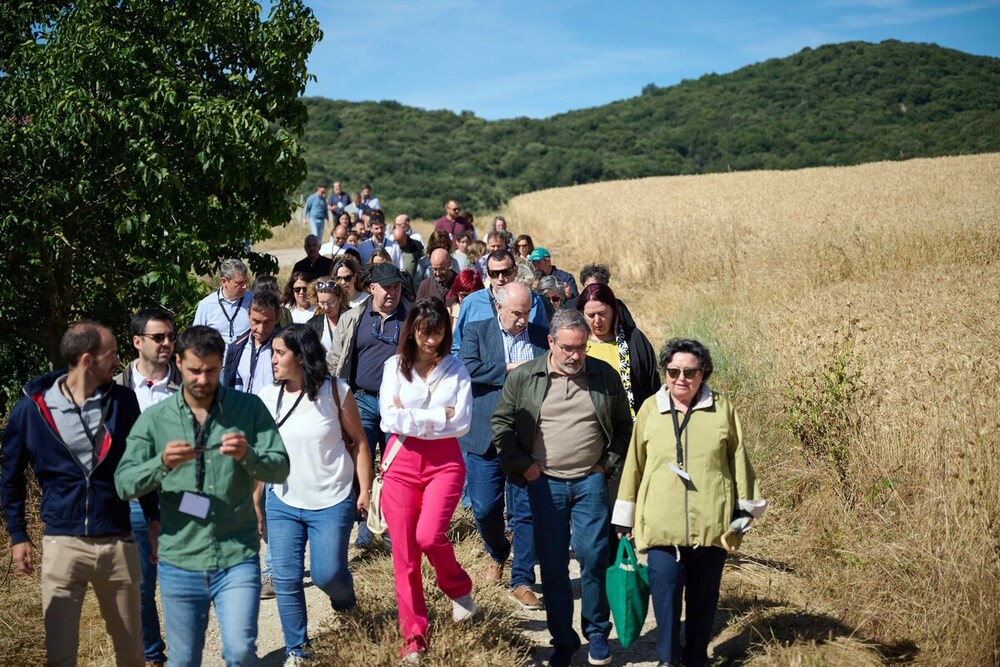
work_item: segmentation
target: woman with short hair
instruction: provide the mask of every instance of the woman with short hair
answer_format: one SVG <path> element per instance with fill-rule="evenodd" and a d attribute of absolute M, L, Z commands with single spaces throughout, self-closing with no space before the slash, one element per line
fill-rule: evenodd
<path fill-rule="evenodd" d="M 727 397 L 707 386 L 714 367 L 708 349 L 695 339 L 673 339 L 666 344 L 658 359 L 667 382 L 639 407 L 612 517 L 619 536 L 635 537 L 637 550 L 648 555 L 651 600 L 658 628 L 657 653 L 661 665 L 705 666 L 711 637 L 726 552 L 736 550 L 752 520 L 762 516 L 766 508 L 743 438 L 739 416 Z M 680 634 L 682 602 L 686 604 L 684 649 Z"/>

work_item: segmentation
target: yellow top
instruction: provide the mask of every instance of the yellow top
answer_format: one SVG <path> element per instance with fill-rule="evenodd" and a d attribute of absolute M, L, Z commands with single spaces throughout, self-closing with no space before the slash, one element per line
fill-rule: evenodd
<path fill-rule="evenodd" d="M 620 359 L 618 347 L 616 342 L 602 342 L 589 340 L 587 347 L 587 355 L 605 362 L 617 371 L 620 371 Z"/>

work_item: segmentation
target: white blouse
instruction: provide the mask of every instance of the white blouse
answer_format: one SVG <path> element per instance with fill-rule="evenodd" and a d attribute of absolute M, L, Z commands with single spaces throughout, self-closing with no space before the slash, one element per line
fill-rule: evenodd
<path fill-rule="evenodd" d="M 472 412 L 471 383 L 469 373 L 463 364 L 452 355 L 445 356 L 429 375 L 426 381 L 413 371 L 411 381 L 407 381 L 399 369 L 399 355 L 394 355 L 385 362 L 380 390 L 379 405 L 383 432 L 426 439 L 443 439 L 460 437 L 469 431 Z M 440 380 L 434 388 L 427 408 L 422 407 L 427 400 L 428 393 L 440 376 Z M 450 419 L 446 418 L 445 407 L 454 407 L 454 416 Z M 397 408 L 393 403 L 393 397 L 398 397 L 404 408 Z"/>
<path fill-rule="evenodd" d="M 353 461 L 343 441 L 339 417 L 329 378 L 319 390 L 315 401 L 311 401 L 306 394 L 291 413 L 299 394 L 284 393 L 280 413 L 276 412 L 281 384 L 272 384 L 261 390 L 259 397 L 278 422 L 287 417 L 279 428 L 290 462 L 290 472 L 284 483 L 272 485 L 274 492 L 281 501 L 297 509 L 314 510 L 329 508 L 343 501 L 351 494 L 354 475 Z M 337 380 L 341 405 L 346 401 L 350 388 L 344 380 Z"/>

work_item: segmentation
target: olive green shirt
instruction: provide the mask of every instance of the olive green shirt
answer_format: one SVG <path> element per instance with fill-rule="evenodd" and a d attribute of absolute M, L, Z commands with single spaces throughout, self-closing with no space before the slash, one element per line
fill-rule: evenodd
<path fill-rule="evenodd" d="M 252 494 L 255 479 L 271 484 L 283 482 L 289 473 L 289 459 L 273 418 L 257 396 L 220 386 L 205 423 L 204 478 L 200 494 L 209 498 L 209 512 L 203 520 L 179 511 L 184 492 L 196 492 L 196 460 L 188 461 L 170 470 L 162 463 L 162 454 L 168 442 L 179 440 L 194 444 L 195 438 L 195 420 L 180 391 L 145 410 L 129 433 L 126 451 L 115 473 L 116 487 L 121 498 L 134 498 L 159 488 L 161 521 L 158 554 L 162 561 L 186 570 L 209 571 L 227 568 L 259 555 L 259 540 Z M 236 430 L 244 432 L 248 442 L 247 452 L 241 462 L 220 453 L 218 447 L 224 434 Z"/>

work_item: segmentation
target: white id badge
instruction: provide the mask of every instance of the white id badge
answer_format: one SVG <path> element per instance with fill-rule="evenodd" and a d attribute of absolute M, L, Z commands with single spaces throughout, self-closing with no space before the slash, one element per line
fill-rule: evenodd
<path fill-rule="evenodd" d="M 676 474 L 685 480 L 691 481 L 690 475 L 685 471 L 680 468 L 674 463 L 670 463 L 669 468 Z"/>
<path fill-rule="evenodd" d="M 208 497 L 192 492 L 184 492 L 182 496 L 179 508 L 181 512 L 200 519 L 205 519 L 208 514 L 210 506 L 210 501 Z"/>

